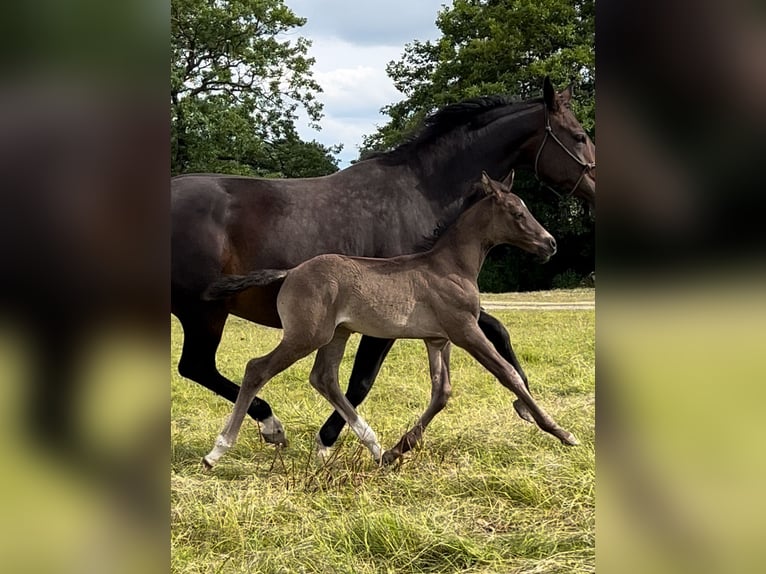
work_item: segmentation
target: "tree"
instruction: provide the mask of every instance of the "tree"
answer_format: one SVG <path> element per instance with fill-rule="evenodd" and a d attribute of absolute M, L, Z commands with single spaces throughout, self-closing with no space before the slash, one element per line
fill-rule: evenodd
<path fill-rule="evenodd" d="M 386 71 L 405 98 L 382 109 L 391 117 L 389 122 L 364 139 L 362 153 L 389 150 L 404 141 L 420 128 L 426 115 L 448 104 L 483 95 L 508 94 L 523 98 L 539 95 L 542 89 L 542 80 L 547 75 L 561 88 L 574 80 L 577 95 L 572 109 L 595 140 L 595 11 L 594 0 L 454 0 L 453 5 L 440 11 L 436 23 L 443 35 L 435 42 L 415 41 L 407 45 L 400 60 L 389 63 Z M 514 188 L 525 200 L 534 214 L 559 240 L 560 252 L 547 266 L 537 269 L 516 250 L 499 249 L 491 254 L 481 278 L 482 286 L 497 290 L 550 288 L 557 276 L 569 273 L 586 275 L 593 270 L 593 224 L 583 207 L 573 200 L 551 201 L 547 191 L 539 192 L 535 179 L 518 174 Z"/>
<path fill-rule="evenodd" d="M 171 54 L 172 173 L 203 171 L 256 175 L 291 176 L 295 174 L 283 171 L 284 161 L 275 161 L 290 151 L 308 150 L 318 164 L 312 166 L 302 165 L 301 172 L 329 173 L 338 169 L 332 155 L 338 148 L 326 148 L 315 142 L 301 142 L 294 128 L 298 108 L 302 108 L 313 123 L 320 119 L 322 107 L 315 95 L 322 90 L 313 78 L 311 70 L 314 60 L 307 56 L 310 41 L 287 34 L 305 23 L 305 19 L 298 17 L 280 0 L 171 0 Z"/>

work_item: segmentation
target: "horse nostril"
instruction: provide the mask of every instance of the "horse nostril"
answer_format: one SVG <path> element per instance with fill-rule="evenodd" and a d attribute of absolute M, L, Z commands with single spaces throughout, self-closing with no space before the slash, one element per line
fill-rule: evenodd
<path fill-rule="evenodd" d="M 557 245 L 556 241 L 552 236 L 549 240 L 549 243 L 551 247 L 554 252 L 557 250 Z"/>

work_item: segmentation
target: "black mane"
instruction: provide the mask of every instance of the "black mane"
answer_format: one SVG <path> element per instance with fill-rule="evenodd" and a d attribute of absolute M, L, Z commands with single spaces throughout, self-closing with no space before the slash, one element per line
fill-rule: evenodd
<path fill-rule="evenodd" d="M 512 113 L 542 102 L 542 98 L 534 98 L 522 101 L 507 96 L 496 95 L 475 98 L 448 105 L 427 116 L 421 129 L 391 151 L 372 152 L 365 154 L 362 160 L 373 159 L 382 159 L 397 162 L 407 156 L 416 148 L 433 141 L 448 132 L 460 127 L 479 128 L 499 117 L 499 114 L 485 114 L 490 111 L 507 108 L 503 114 Z"/>
<path fill-rule="evenodd" d="M 446 230 L 454 224 L 463 212 L 488 195 L 480 182 L 476 182 L 473 187 L 470 195 L 466 196 L 456 209 L 455 211 L 451 212 L 450 216 L 438 222 L 430 235 L 425 237 L 416 244 L 416 252 L 422 252 L 427 251 L 433 248 L 436 243 Z"/>

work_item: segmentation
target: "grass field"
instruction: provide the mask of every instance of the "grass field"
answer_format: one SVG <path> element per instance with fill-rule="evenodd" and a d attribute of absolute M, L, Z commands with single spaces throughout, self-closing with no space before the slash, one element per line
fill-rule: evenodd
<path fill-rule="evenodd" d="M 175 370 L 183 337 L 175 317 L 172 324 L 172 571 L 178 573 L 303 573 L 443 572 L 568 573 L 595 572 L 594 348 L 595 314 L 593 310 L 492 311 L 507 326 L 538 402 L 563 426 L 574 433 L 583 444 L 573 449 L 518 418 L 511 407 L 514 397 L 459 348 L 452 351 L 452 399 L 426 430 L 423 446 L 406 456 L 402 464 L 379 469 L 351 432 L 345 430 L 329 463 L 321 464 L 313 455 L 314 437 L 331 408 L 308 384 L 309 357 L 270 382 L 261 393 L 286 426 L 291 445 L 279 451 L 263 443 L 253 421 L 246 420 L 238 442 L 211 472 L 203 472 L 199 459 L 209 451 L 232 406 L 198 385 L 182 380 Z M 386 448 L 392 446 L 426 408 L 430 386 L 425 348 L 421 341 L 397 341 L 367 401 L 359 409 Z M 281 333 L 230 317 L 218 356 L 219 369 L 228 377 L 239 382 L 246 361 L 273 348 Z M 561 302 L 593 300 L 594 289 L 509 295 L 496 300 Z M 346 385 L 358 339 L 353 336 L 341 368 L 341 379 Z"/>

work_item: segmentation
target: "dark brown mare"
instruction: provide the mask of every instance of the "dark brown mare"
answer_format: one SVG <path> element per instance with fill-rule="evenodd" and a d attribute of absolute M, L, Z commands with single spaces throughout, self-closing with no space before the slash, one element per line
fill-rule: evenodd
<path fill-rule="evenodd" d="M 245 276 L 229 276 L 213 284 L 205 297 L 227 299 L 256 286 L 281 285 L 276 304 L 284 331 L 282 340 L 272 352 L 248 362 L 240 391 L 232 413 L 203 463 L 210 468 L 235 442 L 248 408 L 257 393 L 270 379 L 313 351 L 318 350 L 309 379 L 311 384 L 335 408 L 369 450 L 377 463 L 391 463 L 420 441 L 425 427 L 446 404 L 450 393 L 449 358 L 450 342 L 467 350 L 522 402 L 539 427 L 569 445 L 579 444 L 573 435 L 558 425 L 533 398 L 515 369 L 499 354 L 477 324 L 480 311 L 478 274 L 490 248 L 505 243 L 520 247 L 547 261 L 556 251 L 556 241 L 531 214 L 522 200 L 511 192 L 513 174 L 503 183 L 493 181 L 484 173 L 481 182 L 484 197 L 468 207 L 427 252 L 382 259 L 331 254 L 319 255 L 289 270 L 259 270 Z M 356 332 L 381 338 L 424 338 L 428 352 L 432 391 L 430 405 L 411 430 L 389 451 L 383 453 L 376 435 L 343 394 L 338 383 L 338 370 L 350 333 Z"/>
<path fill-rule="evenodd" d="M 218 175 L 187 175 L 174 178 L 171 185 L 171 305 L 184 330 L 184 345 L 178 367 L 180 374 L 197 382 L 234 403 L 240 388 L 217 371 L 215 357 L 227 316 L 233 314 L 268 326 L 281 327 L 276 305 L 277 287 L 254 288 L 227 301 L 204 301 L 200 295 L 223 274 L 244 274 L 257 269 L 288 269 L 324 252 L 373 257 L 388 257 L 421 251 L 421 242 L 441 222 L 454 222 L 482 169 L 499 180 L 516 167 L 532 169 L 541 180 L 593 204 L 595 199 L 595 147 L 569 108 L 571 89 L 557 94 L 546 77 L 542 97 L 514 103 L 499 97 L 481 98 L 447 106 L 430 117 L 421 133 L 395 150 L 366 159 L 332 175 L 318 178 L 274 180 Z M 393 340 L 364 336 L 360 343 L 346 396 L 353 406 L 365 399 Z M 526 378 L 512 348 L 507 331 L 498 320 L 481 311 L 478 325 L 501 354 L 520 374 L 526 385 Z M 268 442 L 285 443 L 284 429 L 265 400 L 255 398 L 247 413 L 261 423 L 261 431 Z M 336 411 L 320 430 L 320 441 L 327 447 L 333 445 L 346 422 Z M 532 418 L 522 405 L 519 414 L 528 421 Z"/>

